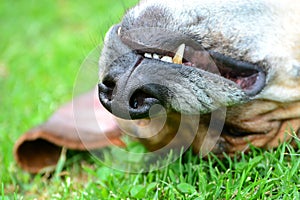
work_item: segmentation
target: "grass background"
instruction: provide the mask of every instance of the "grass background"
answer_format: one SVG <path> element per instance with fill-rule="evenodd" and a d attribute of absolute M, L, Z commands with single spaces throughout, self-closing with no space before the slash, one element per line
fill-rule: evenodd
<path fill-rule="evenodd" d="M 12 150 L 14 142 L 24 132 L 30 128 L 44 121 L 59 105 L 71 99 L 74 84 L 80 65 L 91 50 L 101 43 L 105 32 L 114 23 L 118 22 L 126 9 L 135 4 L 137 0 L 124 1 L 92 0 L 87 2 L 77 1 L 54 1 L 46 0 L 36 1 L 30 0 L 10 1 L 0 0 L 0 109 L 0 176 L 1 180 L 0 191 L 0 199 L 124 199 L 128 197 L 132 199 L 144 198 L 149 199 L 294 199 L 300 199 L 300 167 L 299 150 L 292 149 L 289 144 L 283 144 L 277 150 L 265 151 L 253 148 L 252 152 L 247 155 L 242 154 L 232 158 L 225 157 L 222 161 L 211 154 L 206 162 L 188 153 L 176 162 L 161 170 L 148 173 L 130 174 L 113 170 L 93 161 L 87 153 L 70 153 L 63 170 L 59 170 L 53 175 L 45 174 L 31 175 L 19 169 L 13 159 Z"/>

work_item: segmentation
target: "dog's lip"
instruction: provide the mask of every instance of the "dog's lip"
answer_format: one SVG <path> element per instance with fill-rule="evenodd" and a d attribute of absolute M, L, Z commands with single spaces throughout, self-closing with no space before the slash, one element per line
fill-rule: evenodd
<path fill-rule="evenodd" d="M 244 61 L 241 61 L 211 50 L 206 50 L 196 41 L 185 35 L 176 34 L 172 35 L 169 31 L 165 32 L 157 33 L 157 35 L 160 35 L 158 39 L 153 38 L 152 29 L 144 34 L 137 34 L 137 31 L 129 31 L 121 32 L 121 26 L 116 27 L 116 32 L 121 39 L 121 41 L 135 52 L 140 55 L 144 56 L 145 53 L 155 54 L 158 55 L 171 57 L 173 58 L 177 50 L 180 45 L 184 44 L 186 45 L 183 65 L 187 65 L 196 68 L 204 70 L 212 73 L 217 74 L 226 79 L 228 79 L 234 82 L 249 96 L 254 96 L 261 92 L 265 86 L 266 76 L 265 72 L 263 70 L 259 65 Z M 189 48 L 195 51 L 200 52 L 206 52 L 209 57 L 208 59 L 213 60 L 216 64 L 211 66 L 216 66 L 208 69 L 205 69 L 199 65 L 194 65 L 190 62 L 191 56 L 189 56 Z M 147 33 L 151 35 L 150 40 L 145 40 L 149 37 L 145 36 Z M 219 68 L 222 64 L 223 69 Z M 230 73 L 227 73 L 229 68 Z M 172 64 L 177 64 L 175 63 L 169 63 Z"/>
<path fill-rule="evenodd" d="M 253 96 L 259 93 L 263 89 L 265 85 L 266 77 L 265 73 L 262 68 L 255 64 L 248 62 L 237 60 L 227 56 L 225 56 L 219 53 L 211 51 L 209 51 L 209 54 L 216 64 L 222 76 L 231 80 L 235 82 L 240 85 L 247 95 L 252 96 Z M 233 71 L 226 72 L 226 70 L 226 68 Z M 225 68 L 225 70 L 220 68 L 222 67 Z M 227 77 L 227 76 L 231 76 L 232 77 Z"/>

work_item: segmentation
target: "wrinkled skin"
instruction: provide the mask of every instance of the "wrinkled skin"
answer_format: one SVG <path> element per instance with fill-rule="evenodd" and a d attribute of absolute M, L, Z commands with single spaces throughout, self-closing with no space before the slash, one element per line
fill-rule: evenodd
<path fill-rule="evenodd" d="M 172 147 L 184 146 L 186 140 L 192 140 L 195 152 L 208 151 L 212 148 L 215 153 L 243 151 L 247 149 L 250 143 L 258 147 L 275 147 L 281 142 L 291 138 L 291 127 L 297 134 L 300 127 L 300 25 L 299 5 L 298 1 L 260 0 L 248 1 L 244 0 L 152 0 L 143 2 L 127 12 L 120 24 L 113 26 L 107 34 L 99 63 L 100 67 L 100 74 L 99 95 L 101 103 L 116 116 L 127 120 L 119 120 L 128 134 L 136 136 L 152 151 L 160 148 L 172 141 L 175 134 L 181 134 L 174 142 Z M 192 56 L 185 59 L 198 66 L 193 67 L 188 64 L 169 63 L 154 59 L 145 58 L 144 53 L 156 53 L 160 55 L 170 54 L 175 56 L 178 46 L 183 43 L 194 49 L 197 53 L 208 52 L 210 59 L 205 56 Z M 228 62 L 234 65 L 234 69 L 241 73 L 239 68 L 251 68 L 252 82 L 247 77 L 239 78 L 225 77 L 222 71 L 216 71 L 218 64 Z M 167 116 L 166 122 L 161 129 L 155 130 L 165 117 L 158 111 L 153 111 L 153 116 L 148 114 L 154 104 L 161 104 L 165 109 Z M 148 129 L 138 128 L 147 125 L 149 117 L 156 120 L 152 120 L 152 126 Z M 201 114 L 199 123 L 195 124 L 191 117 Z M 179 123 L 184 124 L 182 131 L 178 132 Z M 216 125 L 209 127 L 212 119 Z M 212 117 L 214 112 L 221 112 Z M 187 58 L 189 51 L 185 50 Z"/>

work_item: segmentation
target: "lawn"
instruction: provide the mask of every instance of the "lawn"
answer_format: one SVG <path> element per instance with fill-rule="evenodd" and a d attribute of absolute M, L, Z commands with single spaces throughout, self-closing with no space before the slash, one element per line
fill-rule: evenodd
<path fill-rule="evenodd" d="M 0 199 L 127 199 L 192 199 L 300 199 L 300 150 L 295 150 L 288 144 L 283 144 L 277 149 L 267 151 L 253 148 L 250 154 L 245 155 L 241 153 L 233 158 L 226 156 L 221 160 L 210 154 L 207 160 L 200 159 L 188 152 L 175 162 L 164 168 L 147 173 L 139 173 L 133 174 L 112 169 L 94 159 L 89 153 L 69 152 L 63 168 L 57 168 L 53 174 L 42 174 L 32 175 L 20 169 L 14 161 L 12 151 L 14 143 L 19 136 L 30 128 L 44 121 L 61 104 L 72 98 L 74 85 L 78 83 L 77 75 L 83 62 L 90 52 L 101 44 L 105 33 L 111 25 L 118 22 L 126 9 L 135 4 L 138 0 L 119 0 L 115 1 L 101 0 L 92 0 L 85 3 L 78 1 L 27 1 L 23 0 L 17 1 L 2 0 L 0 4 L 0 87 L 1 91 L 0 102 L 1 111 L 0 116 L 0 176 L 1 180 L 0 191 Z M 129 141 L 131 149 L 143 149 L 139 144 Z M 90 73 L 97 73 L 96 67 Z"/>

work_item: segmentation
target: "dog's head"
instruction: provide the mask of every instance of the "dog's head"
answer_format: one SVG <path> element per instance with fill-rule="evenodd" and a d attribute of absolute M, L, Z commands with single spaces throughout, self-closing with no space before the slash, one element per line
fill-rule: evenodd
<path fill-rule="evenodd" d="M 121 23 L 112 27 L 107 34 L 100 60 L 100 72 L 99 97 L 102 104 L 111 112 L 118 117 L 129 119 L 135 119 L 148 118 L 153 105 L 160 104 L 170 113 L 181 113 L 190 115 L 201 114 L 207 114 L 223 106 L 228 107 L 225 127 L 223 133 L 229 142 L 236 143 L 235 137 L 254 135 L 267 135 L 272 138 L 282 129 L 282 123 L 289 119 L 296 119 L 300 117 L 299 107 L 300 93 L 300 24 L 299 3 L 294 2 L 263 0 L 246 1 L 242 0 L 185 0 L 145 0 L 127 12 Z M 205 130 L 207 126 L 205 120 L 199 129 Z M 269 138 L 257 146 L 263 146 L 272 139 Z M 177 120 L 171 120 L 168 127 Z M 154 114 L 160 112 L 152 109 Z M 165 129 L 167 133 L 171 129 Z"/>

